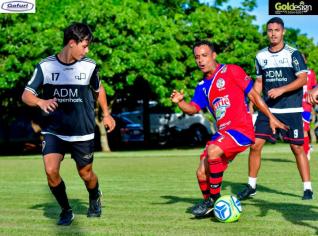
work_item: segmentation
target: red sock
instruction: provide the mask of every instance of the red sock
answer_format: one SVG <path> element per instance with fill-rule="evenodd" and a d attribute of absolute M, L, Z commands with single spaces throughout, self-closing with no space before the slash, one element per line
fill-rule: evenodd
<path fill-rule="evenodd" d="M 307 155 L 310 149 L 310 143 L 309 136 L 305 136 L 307 137 L 304 137 L 304 142 L 303 147 L 306 154 Z"/>
<path fill-rule="evenodd" d="M 206 199 L 210 197 L 210 192 L 208 179 L 202 180 L 198 179 L 198 183 L 204 199 Z"/>
<path fill-rule="evenodd" d="M 210 195 L 213 200 L 216 200 L 220 195 L 221 188 L 223 177 L 223 173 L 226 169 L 228 165 L 227 161 L 221 158 L 215 158 L 217 159 L 209 160 L 208 161 L 209 165 L 210 179 L 209 177 L 210 187 Z"/>

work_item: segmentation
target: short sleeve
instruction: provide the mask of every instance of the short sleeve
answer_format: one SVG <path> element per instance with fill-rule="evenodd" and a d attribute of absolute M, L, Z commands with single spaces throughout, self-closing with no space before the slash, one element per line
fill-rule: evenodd
<path fill-rule="evenodd" d="M 255 58 L 255 62 L 256 72 L 256 76 L 258 77 L 262 77 L 263 73 L 262 68 L 259 63 L 257 58 Z"/>
<path fill-rule="evenodd" d="M 35 69 L 33 74 L 31 78 L 28 82 L 25 88 L 27 90 L 31 92 L 35 95 L 38 96 L 38 92 L 40 88 L 43 84 L 44 79 L 43 72 L 40 65 L 38 64 Z"/>
<path fill-rule="evenodd" d="M 245 72 L 242 68 L 236 65 L 228 65 L 230 68 L 233 78 L 235 82 L 242 91 L 244 91 L 245 94 L 248 94 L 252 88 L 253 86 L 253 81 Z"/>
<path fill-rule="evenodd" d="M 195 105 L 198 111 L 207 107 L 208 105 L 208 99 L 206 94 L 207 92 L 204 86 L 204 81 L 203 81 L 199 83 L 195 89 L 194 95 L 191 101 L 191 103 Z"/>
<path fill-rule="evenodd" d="M 90 79 L 90 84 L 92 88 L 95 92 L 98 92 L 100 86 L 100 82 L 98 74 L 98 69 L 96 65 L 95 68 Z"/>
<path fill-rule="evenodd" d="M 294 69 L 295 73 L 296 76 L 301 73 L 306 72 L 308 71 L 303 57 L 299 51 L 297 50 L 292 53 L 292 65 Z"/>
<path fill-rule="evenodd" d="M 313 88 L 317 86 L 317 80 L 315 72 L 312 70 L 310 70 L 311 75 L 310 79 L 311 77 L 311 82 L 310 80 L 311 84 L 312 89 Z"/>

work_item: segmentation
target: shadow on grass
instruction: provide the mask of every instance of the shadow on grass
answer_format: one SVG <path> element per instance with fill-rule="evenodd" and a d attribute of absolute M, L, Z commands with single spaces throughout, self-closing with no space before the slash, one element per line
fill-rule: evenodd
<path fill-rule="evenodd" d="M 317 224 L 311 223 L 313 224 L 306 223 L 309 221 L 317 221 L 318 217 L 318 208 L 317 206 L 292 203 L 274 202 L 270 202 L 258 199 L 254 199 L 248 203 L 244 202 L 244 206 L 251 205 L 249 206 L 259 207 L 260 211 L 259 217 L 263 217 L 267 215 L 269 211 L 275 211 L 281 214 L 285 219 L 293 224 L 309 228 L 315 230 L 315 235 L 318 235 L 318 228 Z"/>
<path fill-rule="evenodd" d="M 69 226 L 60 226 L 56 225 L 55 232 L 56 235 L 73 235 L 84 236 L 88 234 L 81 228 L 81 227 L 80 223 L 76 221 L 76 215 L 84 215 L 86 216 L 87 211 L 88 203 L 78 199 L 69 199 L 69 201 L 75 215 L 75 219 L 73 223 Z M 41 210 L 43 211 L 43 215 L 50 219 L 54 219 L 57 223 L 61 210 L 57 202 L 50 202 L 48 203 L 37 204 L 31 207 L 30 208 L 30 209 Z"/>
<path fill-rule="evenodd" d="M 193 206 L 203 200 L 201 198 L 181 197 L 177 196 L 167 195 L 163 196 L 160 197 L 166 200 L 166 202 L 156 203 L 153 204 L 176 204 L 180 202 L 184 203 L 188 203 L 192 205 L 192 206 L 187 208 L 185 212 L 191 214 Z M 300 199 L 301 196 L 285 192 L 280 191 L 273 189 L 261 185 L 257 185 L 257 190 L 259 193 L 264 192 L 282 195 L 282 199 L 284 199 L 284 196 L 294 197 L 298 199 Z M 231 195 L 232 195 L 236 196 L 237 192 L 241 191 L 244 187 L 244 184 L 228 182 L 229 181 L 224 181 L 222 185 L 222 189 L 225 190 L 230 187 L 232 192 Z M 222 195 L 222 190 L 221 193 Z"/>
<path fill-rule="evenodd" d="M 298 199 L 302 197 L 302 196 L 286 192 L 280 191 L 276 189 L 269 188 L 263 185 L 259 185 L 258 183 L 257 188 L 257 193 L 260 194 L 263 192 L 275 194 L 292 197 L 296 197 Z M 228 188 L 231 188 L 232 194 L 235 195 L 239 192 L 243 190 L 245 188 L 246 184 L 240 183 L 234 183 L 226 181 L 224 181 L 222 185 L 222 189 L 225 190 Z"/>
<path fill-rule="evenodd" d="M 278 158 L 262 158 L 262 162 L 271 162 L 286 163 L 293 163 L 297 162 L 295 160 L 291 160 Z"/>
<path fill-rule="evenodd" d="M 37 204 L 31 207 L 31 209 L 39 209 L 43 210 L 43 215 L 48 218 L 53 219 L 58 219 L 61 210 L 59 206 L 56 202 L 49 202 L 51 203 L 47 203 Z M 76 199 L 70 199 L 69 201 L 75 215 L 86 215 L 88 206 L 87 202 L 83 202 L 82 200 Z"/>

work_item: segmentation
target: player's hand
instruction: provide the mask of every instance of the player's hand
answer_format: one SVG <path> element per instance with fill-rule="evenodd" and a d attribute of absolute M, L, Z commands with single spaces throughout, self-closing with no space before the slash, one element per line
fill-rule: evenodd
<path fill-rule="evenodd" d="M 183 100 L 184 98 L 184 93 L 182 89 L 180 92 L 176 90 L 173 90 L 172 94 L 171 94 L 170 98 L 173 103 L 177 104 Z"/>
<path fill-rule="evenodd" d="M 108 133 L 114 130 L 115 126 L 116 126 L 116 122 L 115 121 L 111 115 L 107 115 L 103 117 L 103 124 L 107 130 Z"/>
<path fill-rule="evenodd" d="M 58 106 L 57 99 L 55 98 L 46 100 L 42 99 L 39 99 L 39 102 L 38 100 L 37 104 L 44 112 L 48 114 L 49 113 L 54 111 Z"/>
<path fill-rule="evenodd" d="M 318 90 L 314 89 L 315 90 L 311 90 L 307 92 L 307 94 L 306 101 L 311 104 L 317 104 L 318 102 Z"/>
<path fill-rule="evenodd" d="M 273 134 L 276 134 L 276 130 L 277 128 L 285 130 L 288 130 L 289 128 L 288 126 L 278 120 L 276 117 L 272 116 L 269 120 L 270 126 L 272 130 Z"/>
<path fill-rule="evenodd" d="M 268 92 L 268 96 L 273 99 L 275 99 L 283 94 L 284 92 L 283 88 L 272 88 L 274 89 L 270 89 Z"/>

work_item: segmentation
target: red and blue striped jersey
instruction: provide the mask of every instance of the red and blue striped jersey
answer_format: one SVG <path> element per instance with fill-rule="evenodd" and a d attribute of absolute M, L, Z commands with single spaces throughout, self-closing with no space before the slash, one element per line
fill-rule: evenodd
<path fill-rule="evenodd" d="M 249 139 L 254 140 L 254 130 L 252 122 L 252 117 L 248 109 L 247 95 L 251 90 L 253 86 L 253 81 L 245 72 L 241 67 L 232 64 L 226 65 L 220 64 L 212 75 L 208 78 L 204 78 L 197 86 L 193 97 L 191 103 L 195 106 L 198 111 L 205 108 L 209 110 L 215 118 L 217 126 L 219 130 L 234 130 L 239 132 L 248 137 Z"/>

